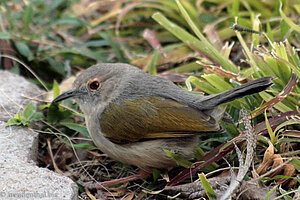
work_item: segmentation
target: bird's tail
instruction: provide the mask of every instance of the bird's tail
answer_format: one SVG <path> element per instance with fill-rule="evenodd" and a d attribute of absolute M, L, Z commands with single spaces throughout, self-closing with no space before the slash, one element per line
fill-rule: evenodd
<path fill-rule="evenodd" d="M 265 90 L 273 84 L 272 79 L 273 81 L 274 77 L 264 77 L 249 82 L 235 88 L 217 94 L 206 96 L 206 98 L 202 100 L 201 99 L 201 103 L 206 110 L 208 110 L 212 109 L 221 104 L 223 104 L 232 101 L 236 99 L 242 98 L 246 96 L 260 92 Z"/>

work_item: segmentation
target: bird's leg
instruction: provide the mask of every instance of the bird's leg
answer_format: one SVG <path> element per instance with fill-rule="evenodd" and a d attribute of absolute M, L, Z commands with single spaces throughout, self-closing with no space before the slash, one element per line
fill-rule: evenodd
<path fill-rule="evenodd" d="M 90 189 L 103 189 L 104 187 L 108 187 L 114 185 L 122 183 L 125 183 L 130 181 L 142 179 L 151 176 L 151 173 L 141 170 L 139 170 L 141 171 L 137 174 L 121 178 L 108 181 L 93 183 L 82 183 L 84 186 Z"/>

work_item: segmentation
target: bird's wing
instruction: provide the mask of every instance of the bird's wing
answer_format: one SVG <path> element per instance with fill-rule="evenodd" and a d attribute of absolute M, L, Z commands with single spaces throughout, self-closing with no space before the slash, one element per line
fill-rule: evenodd
<path fill-rule="evenodd" d="M 124 143 L 163 138 L 172 138 L 189 136 L 205 132 L 220 132 L 221 128 L 216 120 L 200 111 L 172 100 L 159 97 L 147 97 L 134 100 L 127 100 L 121 103 L 110 103 L 101 115 L 100 120 L 101 131 L 107 138 L 116 143 Z"/>

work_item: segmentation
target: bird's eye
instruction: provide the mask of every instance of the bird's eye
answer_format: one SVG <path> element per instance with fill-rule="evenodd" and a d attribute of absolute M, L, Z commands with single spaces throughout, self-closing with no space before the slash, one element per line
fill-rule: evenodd
<path fill-rule="evenodd" d="M 97 90 L 100 86 L 100 81 L 98 79 L 95 79 L 91 80 L 88 84 L 89 88 L 92 90 Z"/>

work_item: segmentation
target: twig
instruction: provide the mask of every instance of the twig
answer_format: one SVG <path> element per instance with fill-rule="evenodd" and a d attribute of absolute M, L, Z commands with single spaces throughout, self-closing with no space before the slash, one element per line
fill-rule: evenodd
<path fill-rule="evenodd" d="M 254 154 L 256 146 L 256 140 L 257 140 L 255 132 L 248 117 L 246 112 L 242 110 L 241 115 L 243 116 L 243 120 L 245 127 L 245 133 L 247 140 L 247 152 L 245 161 L 243 161 L 240 151 L 236 145 L 235 146 L 236 149 L 238 154 L 240 165 L 238 173 L 235 179 L 232 180 L 228 188 L 225 193 L 220 199 L 222 200 L 226 200 L 231 198 L 235 191 L 240 185 L 241 182 L 250 168 Z"/>
<path fill-rule="evenodd" d="M 37 79 L 46 90 L 47 91 L 49 91 L 45 84 L 44 83 L 36 74 L 37 73 L 34 73 L 32 69 L 23 62 L 17 58 L 9 55 L 2 54 L 1 56 L 0 54 L 0 57 L 3 57 L 8 58 L 17 62 L 23 66 Z"/>
<path fill-rule="evenodd" d="M 209 172 L 206 174 L 205 175 L 206 177 L 211 176 L 211 175 L 219 172 L 222 171 L 233 169 L 240 169 L 237 167 L 233 167 L 229 166 L 231 167 L 226 167 L 217 169 L 211 172 Z"/>
<path fill-rule="evenodd" d="M 294 199 L 300 199 L 300 186 L 299 186 L 297 191 L 295 192 Z"/>
<path fill-rule="evenodd" d="M 57 167 L 54 157 L 51 146 L 50 140 L 48 137 L 47 142 L 49 153 L 50 156 L 53 164 L 53 166 L 55 170 L 58 174 L 65 175 L 65 173 L 63 172 Z"/>
<path fill-rule="evenodd" d="M 297 190 L 292 190 L 285 193 L 279 196 L 274 199 L 275 200 L 283 199 L 283 197 L 289 195 L 289 194 L 293 194 L 293 193 L 297 194 L 297 193 L 299 189 L 295 189 Z M 298 197 L 295 195 L 293 199 L 296 200 L 300 197 L 298 195 Z"/>

